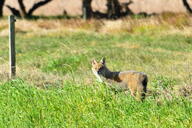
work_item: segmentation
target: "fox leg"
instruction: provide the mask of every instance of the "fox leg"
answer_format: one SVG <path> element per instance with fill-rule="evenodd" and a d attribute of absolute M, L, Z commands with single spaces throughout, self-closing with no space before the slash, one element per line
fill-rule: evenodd
<path fill-rule="evenodd" d="M 137 88 L 137 99 L 141 101 L 143 101 L 145 99 L 146 89 L 146 88 L 141 85 Z"/>
<path fill-rule="evenodd" d="M 134 98 L 136 95 L 136 90 L 134 89 L 130 89 L 131 94 Z"/>

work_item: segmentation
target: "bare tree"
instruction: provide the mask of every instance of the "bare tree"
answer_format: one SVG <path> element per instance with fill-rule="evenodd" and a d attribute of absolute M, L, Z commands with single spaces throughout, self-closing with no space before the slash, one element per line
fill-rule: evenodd
<path fill-rule="evenodd" d="M 82 2 L 82 6 L 83 18 L 86 19 L 90 19 L 91 18 L 93 13 L 91 4 L 92 2 L 92 0 L 83 0 Z"/>
<path fill-rule="evenodd" d="M 189 13 L 192 13 L 192 9 L 189 4 L 187 0 L 182 0 L 183 2 L 183 4 Z"/>
<path fill-rule="evenodd" d="M 6 0 L 0 0 L 0 17 L 4 16 L 3 15 L 3 8 L 5 1 Z"/>
<path fill-rule="evenodd" d="M 15 9 L 15 8 L 8 5 L 5 5 L 8 7 L 12 13 L 13 14 L 20 17 L 31 17 L 33 14 L 33 12 L 42 6 L 43 6 L 48 3 L 52 1 L 53 0 L 42 0 L 36 3 L 27 11 L 26 10 L 23 0 L 18 0 L 20 10 Z"/>

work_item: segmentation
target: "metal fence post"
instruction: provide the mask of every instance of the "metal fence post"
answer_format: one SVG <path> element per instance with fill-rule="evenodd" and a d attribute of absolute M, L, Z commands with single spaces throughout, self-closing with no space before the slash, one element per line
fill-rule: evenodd
<path fill-rule="evenodd" d="M 9 77 L 12 78 L 14 78 L 16 75 L 16 60 L 15 45 L 15 21 L 16 21 L 14 16 L 12 15 L 10 16 L 9 17 L 9 53 L 10 69 L 10 73 Z"/>

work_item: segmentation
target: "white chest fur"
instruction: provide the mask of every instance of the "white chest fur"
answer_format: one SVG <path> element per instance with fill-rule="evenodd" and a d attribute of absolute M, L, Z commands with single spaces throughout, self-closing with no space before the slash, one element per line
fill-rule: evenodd
<path fill-rule="evenodd" d="M 96 70 L 92 69 L 93 74 L 94 74 L 99 82 L 103 82 L 103 81 L 99 75 Z"/>

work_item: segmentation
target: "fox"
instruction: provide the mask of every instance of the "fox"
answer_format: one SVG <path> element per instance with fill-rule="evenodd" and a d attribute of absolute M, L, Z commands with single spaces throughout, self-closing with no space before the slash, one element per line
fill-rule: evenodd
<path fill-rule="evenodd" d="M 103 77 L 104 77 L 106 81 L 111 80 L 116 83 L 121 83 L 117 86 L 119 86 L 123 87 L 125 91 L 130 90 L 131 95 L 138 100 L 144 100 L 147 92 L 147 88 L 148 78 L 146 74 L 142 72 L 132 71 L 134 70 L 128 71 L 111 71 L 107 68 L 106 64 L 106 60 L 107 59 L 103 58 L 99 61 L 101 62 L 97 62 L 94 58 L 94 60 L 92 60 L 92 71 L 94 75 L 95 75 L 99 82 L 105 82 L 100 78 Z"/>

